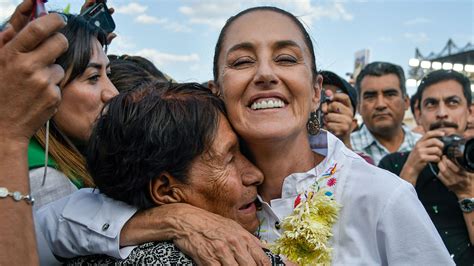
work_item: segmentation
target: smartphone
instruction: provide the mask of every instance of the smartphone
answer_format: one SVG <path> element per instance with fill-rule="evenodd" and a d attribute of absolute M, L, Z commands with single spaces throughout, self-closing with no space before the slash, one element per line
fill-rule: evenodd
<path fill-rule="evenodd" d="M 323 123 L 324 113 L 322 110 L 322 104 L 325 103 L 329 103 L 330 101 L 330 99 L 326 96 L 324 87 L 323 89 L 322 87 L 321 91 L 320 100 L 320 105 L 317 111 L 317 116 L 320 122 L 322 128 L 324 121 Z"/>
<path fill-rule="evenodd" d="M 84 17 L 84 18 L 103 30 L 107 33 L 110 33 L 114 31 L 116 26 L 113 19 L 108 10 L 108 8 L 105 2 L 96 2 L 96 3 L 88 8 L 80 15 Z"/>
<path fill-rule="evenodd" d="M 48 13 L 45 7 L 45 2 L 46 4 L 47 0 L 35 0 L 32 12 L 30 16 L 30 21 L 31 21 L 37 18 L 48 14 Z"/>

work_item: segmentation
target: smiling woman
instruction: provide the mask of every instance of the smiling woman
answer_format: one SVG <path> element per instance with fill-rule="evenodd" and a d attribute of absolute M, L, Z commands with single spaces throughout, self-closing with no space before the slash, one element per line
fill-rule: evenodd
<path fill-rule="evenodd" d="M 222 30 L 216 46 L 214 58 L 214 79 L 210 87 L 222 95 L 227 108 L 229 121 L 240 137 L 249 156 L 264 174 L 266 180 L 259 186 L 262 208 L 258 214 L 261 224 L 257 234 L 261 239 L 275 244 L 273 250 L 300 264 L 308 265 L 323 264 L 412 264 L 453 263 L 411 187 L 387 172 L 366 163 L 363 159 L 346 148 L 344 144 L 327 131 L 315 132 L 313 125 L 318 123 L 311 114 L 319 107 L 322 77 L 318 74 L 311 40 L 301 22 L 292 14 L 274 7 L 257 7 L 245 10 L 230 18 Z M 415 245 L 420 252 L 416 255 L 404 250 L 409 245 Z M 409 236 L 417 231 L 416 239 Z M 338 205 L 342 207 L 338 213 Z"/>

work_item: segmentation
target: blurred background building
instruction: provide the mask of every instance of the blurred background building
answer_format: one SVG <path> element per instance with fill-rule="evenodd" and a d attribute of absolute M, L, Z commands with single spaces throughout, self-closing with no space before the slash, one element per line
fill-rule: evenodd
<path fill-rule="evenodd" d="M 471 82 L 471 91 L 474 91 L 474 45 L 470 42 L 463 46 L 457 46 L 450 38 L 439 53 L 431 52 L 425 56 L 422 53 L 417 47 L 415 50 L 415 54 L 414 58 L 410 59 L 408 63 L 409 66 L 408 71 L 406 87 L 410 96 L 416 91 L 416 89 L 424 75 L 432 71 L 441 69 L 458 71 L 468 76 Z M 409 109 L 406 113 L 404 122 L 410 126 L 414 126 L 415 122 Z"/>

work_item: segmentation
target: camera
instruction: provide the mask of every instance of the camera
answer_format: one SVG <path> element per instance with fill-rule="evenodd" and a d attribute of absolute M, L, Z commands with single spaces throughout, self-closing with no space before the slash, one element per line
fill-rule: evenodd
<path fill-rule="evenodd" d="M 454 135 L 446 136 L 439 139 L 444 143 L 443 154 L 447 156 L 450 160 L 454 162 L 460 167 L 469 172 L 474 172 L 474 138 L 469 139 L 465 139 L 458 135 Z"/>
<path fill-rule="evenodd" d="M 329 104 L 332 100 L 327 95 L 326 97 L 325 90 L 327 90 L 323 87 L 321 91 L 320 100 L 320 105 L 318 109 L 317 110 L 317 116 L 319 121 L 320 121 L 322 127 L 324 125 L 324 121 L 323 120 L 324 116 L 324 112 L 322 110 L 322 105 L 325 103 Z M 338 93 L 342 91 L 339 89 L 336 90 L 337 94 Z"/>
<path fill-rule="evenodd" d="M 110 33 L 114 31 L 115 29 L 115 24 L 110 14 L 109 13 L 108 8 L 105 2 L 96 2 L 95 4 L 90 7 L 82 13 L 81 14 L 85 19 L 89 21 L 94 25 L 100 28 L 106 32 L 106 33 Z"/>

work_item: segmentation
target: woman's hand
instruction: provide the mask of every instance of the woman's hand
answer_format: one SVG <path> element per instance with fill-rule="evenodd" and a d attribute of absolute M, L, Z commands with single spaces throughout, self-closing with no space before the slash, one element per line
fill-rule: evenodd
<path fill-rule="evenodd" d="M 177 247 L 200 265 L 270 265 L 269 260 L 261 248 L 260 241 L 234 221 L 187 204 L 178 203 L 176 204 L 169 204 L 139 212 L 125 225 L 121 232 L 120 239 L 120 243 L 122 246 L 139 244 L 152 241 L 157 241 L 172 240 Z"/>
<path fill-rule="evenodd" d="M 24 1 L 16 10 L 10 21 L 10 26 L 0 33 L 0 98 L 5 103 L 0 105 L 0 112 L 2 116 L 0 120 L 0 141 L 7 140 L 27 145 L 31 136 L 54 114 L 61 99 L 60 89 L 57 85 L 62 79 L 64 75 L 63 69 L 53 61 L 68 49 L 68 43 L 65 37 L 57 31 L 66 25 L 62 17 L 56 14 L 49 14 L 26 24 L 23 13 L 27 13 L 28 1 Z"/>
<path fill-rule="evenodd" d="M 325 93 L 327 98 L 331 99 L 331 101 L 322 103 L 321 107 L 324 114 L 323 119 L 325 121 L 322 121 L 324 126 L 327 130 L 335 135 L 341 140 L 342 140 L 347 147 L 351 149 L 350 136 L 352 130 L 353 116 L 354 116 L 349 96 L 343 93 L 334 93 L 330 90 L 326 90 Z"/>

